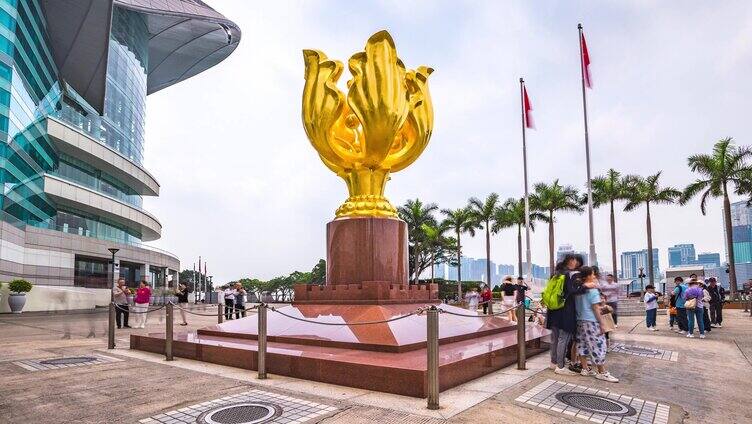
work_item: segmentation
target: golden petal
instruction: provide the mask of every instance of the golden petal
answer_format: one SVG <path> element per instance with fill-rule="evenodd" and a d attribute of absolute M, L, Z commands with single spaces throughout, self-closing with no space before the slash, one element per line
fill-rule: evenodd
<path fill-rule="evenodd" d="M 407 118 L 408 106 L 404 66 L 397 56 L 395 45 L 388 32 L 380 31 L 369 38 L 364 51 L 353 55 L 348 63 L 353 78 L 350 83 L 347 100 L 350 107 L 362 124 L 363 138 L 361 142 L 363 154 L 362 161 L 363 166 L 374 168 L 379 166 L 388 155 L 397 133 Z"/>

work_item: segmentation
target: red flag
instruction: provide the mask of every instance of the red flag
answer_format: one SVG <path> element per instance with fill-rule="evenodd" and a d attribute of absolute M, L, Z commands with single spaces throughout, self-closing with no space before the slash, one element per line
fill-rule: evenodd
<path fill-rule="evenodd" d="M 590 70 L 590 59 L 584 34 L 584 31 L 581 35 L 581 47 L 583 74 L 584 81 L 587 88 L 592 88 L 592 82 Z"/>
<path fill-rule="evenodd" d="M 526 86 L 523 86 L 524 118 L 526 128 L 535 129 L 535 126 L 532 114 L 531 113 L 533 109 L 526 90 Z"/>

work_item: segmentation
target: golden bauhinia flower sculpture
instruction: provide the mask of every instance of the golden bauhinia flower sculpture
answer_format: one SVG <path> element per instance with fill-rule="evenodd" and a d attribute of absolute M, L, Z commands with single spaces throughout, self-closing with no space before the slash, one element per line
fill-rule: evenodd
<path fill-rule="evenodd" d="M 337 217 L 359 216 L 396 217 L 396 210 L 384 196 L 385 185 L 390 173 L 400 171 L 415 161 L 429 142 L 433 125 L 433 110 L 426 79 L 434 70 L 423 65 L 414 70 L 407 70 L 397 54 L 393 39 L 387 31 L 381 31 L 368 38 L 364 52 L 355 53 L 347 63 L 353 78 L 347 82 L 347 97 L 336 85 L 343 69 L 342 62 L 328 59 L 324 53 L 316 50 L 304 50 L 305 68 L 305 85 L 303 94 L 302 119 L 307 136 L 326 166 L 346 181 L 349 192 L 348 200 L 335 212 Z"/>

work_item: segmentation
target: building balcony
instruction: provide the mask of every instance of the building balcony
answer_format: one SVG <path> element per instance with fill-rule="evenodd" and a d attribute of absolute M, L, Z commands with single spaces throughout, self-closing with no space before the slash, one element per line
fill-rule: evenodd
<path fill-rule="evenodd" d="M 160 186 L 156 179 L 147 171 L 134 163 L 119 153 L 80 130 L 52 117 L 47 117 L 47 131 L 56 148 L 61 152 L 87 163 L 111 175 L 131 187 L 139 194 L 149 196 L 158 196 Z"/>
<path fill-rule="evenodd" d="M 141 241 L 152 241 L 160 238 L 162 226 L 156 218 L 147 212 L 117 200 L 80 185 L 46 173 L 44 179 L 44 192 L 51 201 L 57 205 L 77 209 L 109 220 L 132 229 L 141 234 Z"/>

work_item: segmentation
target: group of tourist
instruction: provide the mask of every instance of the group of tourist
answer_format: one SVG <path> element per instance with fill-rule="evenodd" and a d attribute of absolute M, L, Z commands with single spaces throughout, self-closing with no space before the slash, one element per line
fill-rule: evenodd
<path fill-rule="evenodd" d="M 526 297 L 525 292 L 530 289 L 522 277 L 518 277 L 517 283 L 512 283 L 512 276 L 506 276 L 502 282 L 501 289 L 502 305 L 507 314 L 510 321 L 516 322 L 515 305 L 519 302 L 525 302 Z M 484 314 L 489 313 L 490 305 L 493 300 L 493 291 L 485 284 L 481 286 L 480 294 L 473 286 L 465 295 L 465 300 L 469 310 L 476 311 L 481 305 Z"/>
<path fill-rule="evenodd" d="M 219 288 L 219 292 L 220 296 L 223 296 L 225 305 L 224 312 L 225 320 L 233 320 L 233 312 L 236 320 L 246 316 L 246 297 L 247 293 L 241 283 L 235 283 L 234 285 L 230 284 Z"/>
<path fill-rule="evenodd" d="M 601 380 L 615 383 L 620 381 L 608 372 L 606 365 L 606 357 L 608 346 L 607 333 L 616 327 L 616 320 L 618 293 L 618 286 L 612 275 L 608 275 L 606 281 L 600 284 L 598 268 L 585 266 L 580 255 L 569 254 L 556 267 L 555 273 L 552 279 L 564 279 L 561 295 L 563 303 L 556 308 L 548 307 L 546 314 L 546 327 L 551 330 L 551 338 L 550 351 L 551 367 L 556 374 L 591 376 Z"/>
<path fill-rule="evenodd" d="M 151 302 L 152 292 L 148 284 L 144 279 L 140 282 L 138 287 L 135 291 L 133 302 L 134 324 L 132 327 L 129 324 L 130 308 L 128 296 L 134 294 L 134 291 L 127 287 L 126 282 L 124 278 L 119 278 L 115 286 L 112 290 L 113 303 L 115 304 L 116 324 L 118 329 L 125 328 L 144 328 L 147 322 L 147 315 L 148 308 Z M 186 285 L 181 283 L 178 287 L 176 294 L 178 306 L 187 304 L 189 291 Z M 181 325 L 188 325 L 183 307 L 179 308 L 182 321 Z"/>
<path fill-rule="evenodd" d="M 718 284 L 716 277 L 711 277 L 703 281 L 699 280 L 696 274 L 690 274 L 688 283 L 681 277 L 675 277 L 674 281 L 675 285 L 669 300 L 669 326 L 671 330 L 690 338 L 695 338 L 695 323 L 699 334 L 699 338 L 704 339 L 707 333 L 713 328 L 722 328 L 723 314 L 723 306 L 725 299 L 725 289 Z M 657 331 L 655 319 L 657 311 L 657 295 L 652 285 L 648 285 L 644 300 L 646 307 L 646 326 L 653 331 Z M 651 304 L 647 303 L 650 298 Z"/>

